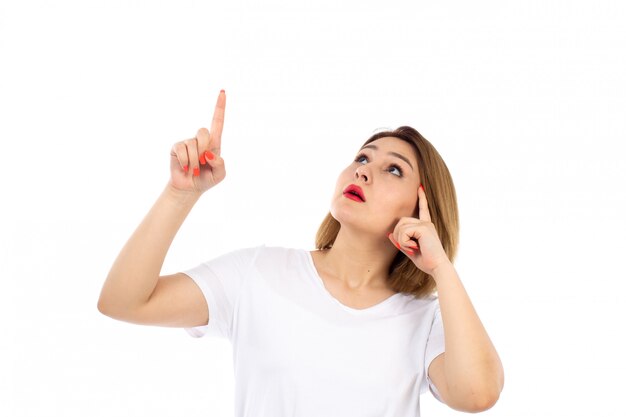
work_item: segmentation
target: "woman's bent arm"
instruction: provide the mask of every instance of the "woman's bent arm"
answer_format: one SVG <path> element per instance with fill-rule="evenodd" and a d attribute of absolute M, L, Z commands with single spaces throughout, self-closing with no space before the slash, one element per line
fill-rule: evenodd
<path fill-rule="evenodd" d="M 203 127 L 198 130 L 196 137 L 175 143 L 170 150 L 170 180 L 158 199 L 121 251 L 110 270 L 101 292 L 98 303 L 98 310 L 108 316 L 123 320 L 130 317 L 149 301 L 158 285 L 160 272 L 167 252 L 177 232 L 191 210 L 202 194 L 223 180 L 226 174 L 224 161 L 221 157 L 221 137 L 224 119 L 226 98 L 223 89 L 218 96 L 212 122 L 211 131 Z M 186 282 L 173 277 L 174 281 L 168 280 L 169 288 L 168 293 L 179 291 L 187 293 Z M 171 322 L 179 319 L 160 315 L 159 322 Z"/>
<path fill-rule="evenodd" d="M 98 303 L 98 310 L 106 315 L 121 317 L 125 313 L 136 309 L 147 301 L 155 289 L 165 257 L 177 232 L 191 210 L 200 197 L 202 193 L 181 191 L 173 187 L 168 183 L 158 199 L 122 249 L 111 268 L 101 291 Z"/>

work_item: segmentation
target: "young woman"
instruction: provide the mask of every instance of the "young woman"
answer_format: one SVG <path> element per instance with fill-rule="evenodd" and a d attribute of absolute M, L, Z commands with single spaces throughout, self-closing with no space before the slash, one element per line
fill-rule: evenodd
<path fill-rule="evenodd" d="M 260 246 L 240 249 L 214 258 L 182 273 L 159 277 L 164 258 L 178 229 L 200 196 L 225 178 L 225 165 L 220 153 L 226 98 L 223 89 L 219 94 L 210 131 L 202 127 L 194 138 L 175 143 L 171 150 L 171 178 L 159 198 L 119 254 L 103 286 L 98 305 L 99 311 L 113 318 L 139 324 L 182 327 L 193 337 L 208 335 L 226 338 L 232 342 L 235 376 L 235 416 L 419 416 L 419 395 L 429 389 L 440 401 L 457 410 L 475 412 L 491 408 L 497 400 L 503 387 L 503 369 L 498 355 L 476 313 L 453 265 L 458 243 L 458 213 L 454 185 L 444 161 L 432 145 L 414 129 L 405 125 L 393 131 L 377 133 L 366 141 L 353 161 L 339 174 L 329 213 L 318 230 L 315 250 Z"/>

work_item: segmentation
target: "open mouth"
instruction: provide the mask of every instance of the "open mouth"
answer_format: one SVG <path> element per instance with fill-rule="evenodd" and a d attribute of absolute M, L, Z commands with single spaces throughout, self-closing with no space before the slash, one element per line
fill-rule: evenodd
<path fill-rule="evenodd" d="M 349 184 L 344 190 L 344 195 L 347 197 L 352 199 L 356 201 L 365 202 L 365 198 L 363 192 L 363 191 L 358 185 L 354 184 Z"/>
<path fill-rule="evenodd" d="M 353 191 L 349 191 L 343 194 L 349 198 L 360 202 L 364 202 L 364 201 L 361 196 L 357 193 Z"/>

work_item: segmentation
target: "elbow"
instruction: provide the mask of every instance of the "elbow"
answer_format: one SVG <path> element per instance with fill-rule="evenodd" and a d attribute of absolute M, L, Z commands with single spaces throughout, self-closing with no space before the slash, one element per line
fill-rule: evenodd
<path fill-rule="evenodd" d="M 465 411 L 473 413 L 483 412 L 491 408 L 495 405 L 499 398 L 500 392 L 493 392 L 491 393 L 485 393 L 475 398 L 472 403 Z"/>
<path fill-rule="evenodd" d="M 500 392 L 502 392 L 502 386 L 499 384 L 491 384 L 488 386 L 483 386 L 480 390 L 476 390 L 474 395 L 472 395 L 472 399 L 469 406 L 465 411 L 472 413 L 479 413 L 483 411 L 487 411 L 497 403 L 500 398 Z"/>
<path fill-rule="evenodd" d="M 104 298 L 100 297 L 97 304 L 97 308 L 100 313 L 106 316 L 111 317 L 112 311 L 112 303 L 108 301 Z"/>
<path fill-rule="evenodd" d="M 139 309 L 135 307 L 129 307 L 128 305 L 118 302 L 109 300 L 104 302 L 102 298 L 98 300 L 97 307 L 98 311 L 105 316 L 117 320 L 124 321 L 128 321 L 132 322 L 132 317 L 135 317 L 135 313 Z"/>
<path fill-rule="evenodd" d="M 486 411 L 494 406 L 498 401 L 504 385 L 504 373 L 501 364 L 496 372 L 488 377 L 480 378 L 481 382 L 473 384 L 471 391 L 471 401 L 469 401 L 470 406 L 465 411 L 474 413 Z"/>
<path fill-rule="evenodd" d="M 115 314 L 114 312 L 120 310 L 121 304 L 120 306 L 119 298 L 115 298 L 105 294 L 101 293 L 98 300 L 97 304 L 97 308 L 100 313 L 111 318 L 111 314 Z"/>
<path fill-rule="evenodd" d="M 449 406 L 454 409 L 465 412 L 476 413 L 485 411 L 493 407 L 498 401 L 504 385 L 504 371 L 498 359 L 497 366 L 488 369 L 481 372 L 471 373 L 466 374 L 464 380 L 460 381 L 453 381 L 449 386 L 450 401 Z"/>
<path fill-rule="evenodd" d="M 499 399 L 502 388 L 502 386 L 498 384 L 494 384 L 490 386 L 475 387 L 472 391 L 470 395 L 455 405 L 451 405 L 452 408 L 462 411 L 472 413 L 476 413 L 485 411 L 493 407 Z"/>
<path fill-rule="evenodd" d="M 106 310 L 106 306 L 102 299 L 99 299 L 97 304 L 97 308 L 100 313 L 104 315 L 107 315 Z"/>

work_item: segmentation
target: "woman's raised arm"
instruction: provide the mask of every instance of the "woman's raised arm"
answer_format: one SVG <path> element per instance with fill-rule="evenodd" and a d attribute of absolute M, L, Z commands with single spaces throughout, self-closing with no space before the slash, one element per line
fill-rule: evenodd
<path fill-rule="evenodd" d="M 196 202 L 204 192 L 221 182 L 225 176 L 224 162 L 220 155 L 225 106 L 225 93 L 222 89 L 218 97 L 210 132 L 205 128 L 200 129 L 195 137 L 172 145 L 170 162 L 171 178 L 153 206 L 122 249 L 110 270 L 102 289 L 98 302 L 98 310 L 104 314 L 115 318 L 124 319 L 130 317 L 147 302 L 155 289 L 165 257 L 177 232 Z"/>

